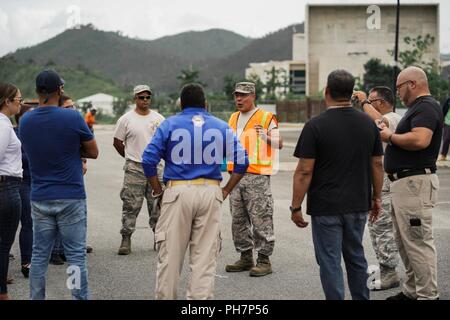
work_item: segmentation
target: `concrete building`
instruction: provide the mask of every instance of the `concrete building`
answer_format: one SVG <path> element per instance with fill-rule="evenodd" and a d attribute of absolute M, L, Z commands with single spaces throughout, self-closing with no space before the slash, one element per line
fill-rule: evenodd
<path fill-rule="evenodd" d="M 103 114 L 110 115 L 108 116 L 112 116 L 114 115 L 113 108 L 113 103 L 116 98 L 114 96 L 102 93 L 98 93 L 93 95 L 77 100 L 77 104 L 80 106 L 84 104 L 85 103 L 91 103 L 93 107 L 94 107 L 99 111 L 101 110 Z"/>
<path fill-rule="evenodd" d="M 449 66 L 450 66 L 450 54 L 442 54 L 441 57 L 441 67 L 443 68 Z"/>
<path fill-rule="evenodd" d="M 250 63 L 248 68 L 244 71 L 247 79 L 253 75 L 257 75 L 265 85 L 270 80 L 270 74 L 268 74 L 272 69 L 279 70 L 278 75 L 278 82 L 282 84 L 281 86 L 276 89 L 277 96 L 283 96 L 288 93 L 292 93 L 298 95 L 305 95 L 306 91 L 306 66 L 305 62 L 307 57 L 306 52 L 306 39 L 304 33 L 295 33 L 293 36 L 293 45 L 292 60 L 278 61 L 272 61 L 260 63 Z"/>
<path fill-rule="evenodd" d="M 340 68 L 350 71 L 354 76 L 362 78 L 364 71 L 364 64 L 372 58 L 380 58 L 383 63 L 393 65 L 394 60 L 387 50 L 394 50 L 396 23 L 396 4 L 381 4 L 374 6 L 367 4 L 333 4 L 325 3 L 323 4 L 306 4 L 305 28 L 307 55 L 306 63 L 307 85 L 306 92 L 308 96 L 318 95 L 326 85 L 326 78 L 330 71 Z M 399 51 L 412 48 L 404 43 L 403 39 L 407 36 L 414 38 L 420 35 L 424 36 L 430 34 L 435 40 L 433 44 L 427 51 L 423 59 L 427 61 L 440 61 L 439 47 L 439 4 L 434 2 L 422 3 L 402 3 L 400 13 L 400 26 Z"/>

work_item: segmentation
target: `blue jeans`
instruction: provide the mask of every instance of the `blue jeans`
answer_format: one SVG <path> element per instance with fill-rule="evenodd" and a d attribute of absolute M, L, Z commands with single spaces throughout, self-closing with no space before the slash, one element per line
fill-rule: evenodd
<path fill-rule="evenodd" d="M 21 181 L 4 181 L 0 183 L 0 294 L 7 294 L 7 277 L 9 265 L 9 253 L 14 241 L 21 214 L 21 202 L 19 190 Z"/>
<path fill-rule="evenodd" d="M 48 267 L 50 255 L 55 241 L 56 235 L 59 232 L 69 266 L 68 271 L 69 278 L 67 282 L 70 286 L 73 298 L 77 300 L 86 300 L 90 298 L 88 286 L 88 275 L 86 263 L 86 248 L 87 214 L 86 202 L 85 198 L 78 200 L 62 200 L 32 201 L 31 205 L 32 209 L 33 227 L 33 249 L 30 273 L 30 298 L 33 300 L 41 300 L 45 299 L 45 278 Z"/>
<path fill-rule="evenodd" d="M 21 226 L 20 230 L 19 241 L 21 256 L 21 264 L 24 265 L 31 263 L 32 247 L 33 236 L 32 225 L 31 211 L 30 194 L 30 188 L 31 190 L 30 182 L 25 180 L 21 182 L 20 191 L 20 195 L 22 203 L 22 208 L 20 222 L 21 220 Z"/>
<path fill-rule="evenodd" d="M 55 239 L 54 245 L 52 251 L 52 255 L 60 254 L 64 254 L 64 250 L 63 248 L 61 236 L 60 237 L 59 232 L 57 232 Z"/>
<path fill-rule="evenodd" d="M 364 249 L 362 244 L 362 240 L 365 226 L 367 219 L 367 213 L 357 213 L 353 214 L 348 214 L 324 216 L 312 216 L 312 233 L 316 259 L 320 269 L 320 276 L 323 289 L 327 300 L 343 300 L 345 296 L 343 273 L 341 265 L 341 253 L 343 257 L 347 272 L 349 289 L 354 300 L 369 300 L 369 289 L 367 285 L 368 274 L 367 271 L 367 262 L 364 255 Z"/>

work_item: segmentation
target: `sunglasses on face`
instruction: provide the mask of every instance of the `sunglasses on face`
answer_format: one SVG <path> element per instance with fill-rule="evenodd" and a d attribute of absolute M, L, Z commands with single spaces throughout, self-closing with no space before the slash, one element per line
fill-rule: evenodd
<path fill-rule="evenodd" d="M 137 98 L 140 100 L 151 100 L 151 96 L 138 96 Z"/>

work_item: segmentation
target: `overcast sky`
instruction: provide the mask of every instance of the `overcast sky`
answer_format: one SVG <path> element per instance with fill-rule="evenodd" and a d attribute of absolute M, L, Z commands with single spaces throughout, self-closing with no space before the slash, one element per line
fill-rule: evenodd
<path fill-rule="evenodd" d="M 21 47 L 31 46 L 46 40 L 64 31 L 71 24 L 79 19 L 82 24 L 92 23 L 99 29 L 109 31 L 121 31 L 124 35 L 144 39 L 155 39 L 163 36 L 191 30 L 199 31 L 214 28 L 220 28 L 229 30 L 245 36 L 256 38 L 292 24 L 302 22 L 304 18 L 306 0 L 273 0 L 269 1 L 255 0 L 132 0 L 124 1 L 72 0 L 0 0 L 0 57 Z M 418 2 L 439 2 L 441 6 L 441 12 L 440 39 L 441 51 L 450 53 L 450 20 L 447 15 L 450 11 L 450 0 L 423 0 Z M 343 1 L 313 0 L 308 3 L 339 2 L 376 4 L 381 2 L 386 3 L 396 3 L 396 0 L 375 0 Z M 413 0 L 407 2 L 417 2 Z"/>

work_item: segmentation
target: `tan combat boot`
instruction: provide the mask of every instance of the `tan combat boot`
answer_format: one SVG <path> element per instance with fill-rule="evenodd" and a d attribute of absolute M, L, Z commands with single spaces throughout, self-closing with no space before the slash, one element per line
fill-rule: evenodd
<path fill-rule="evenodd" d="M 375 287 L 372 289 L 375 291 L 385 290 L 397 287 L 399 287 L 400 283 L 400 280 L 398 274 L 395 269 L 396 268 L 391 268 L 381 265 L 380 266 L 380 280 L 375 282 Z"/>
<path fill-rule="evenodd" d="M 122 235 L 122 241 L 120 247 L 118 251 L 118 255 L 129 255 L 131 251 L 131 235 Z"/>
<path fill-rule="evenodd" d="M 272 270 L 270 261 L 268 256 L 258 253 L 257 264 L 256 266 L 251 269 L 249 275 L 253 277 L 258 277 L 267 275 L 272 273 Z"/>
<path fill-rule="evenodd" d="M 400 279 L 397 272 L 396 272 L 395 268 L 391 268 L 381 265 L 380 266 L 380 270 L 381 286 L 381 290 L 384 290 L 392 288 L 399 287 L 400 283 Z"/>
<path fill-rule="evenodd" d="M 253 254 L 252 249 L 241 253 L 241 258 L 233 264 L 228 265 L 227 264 L 225 269 L 226 271 L 227 272 L 238 272 L 247 271 L 254 267 Z"/>

